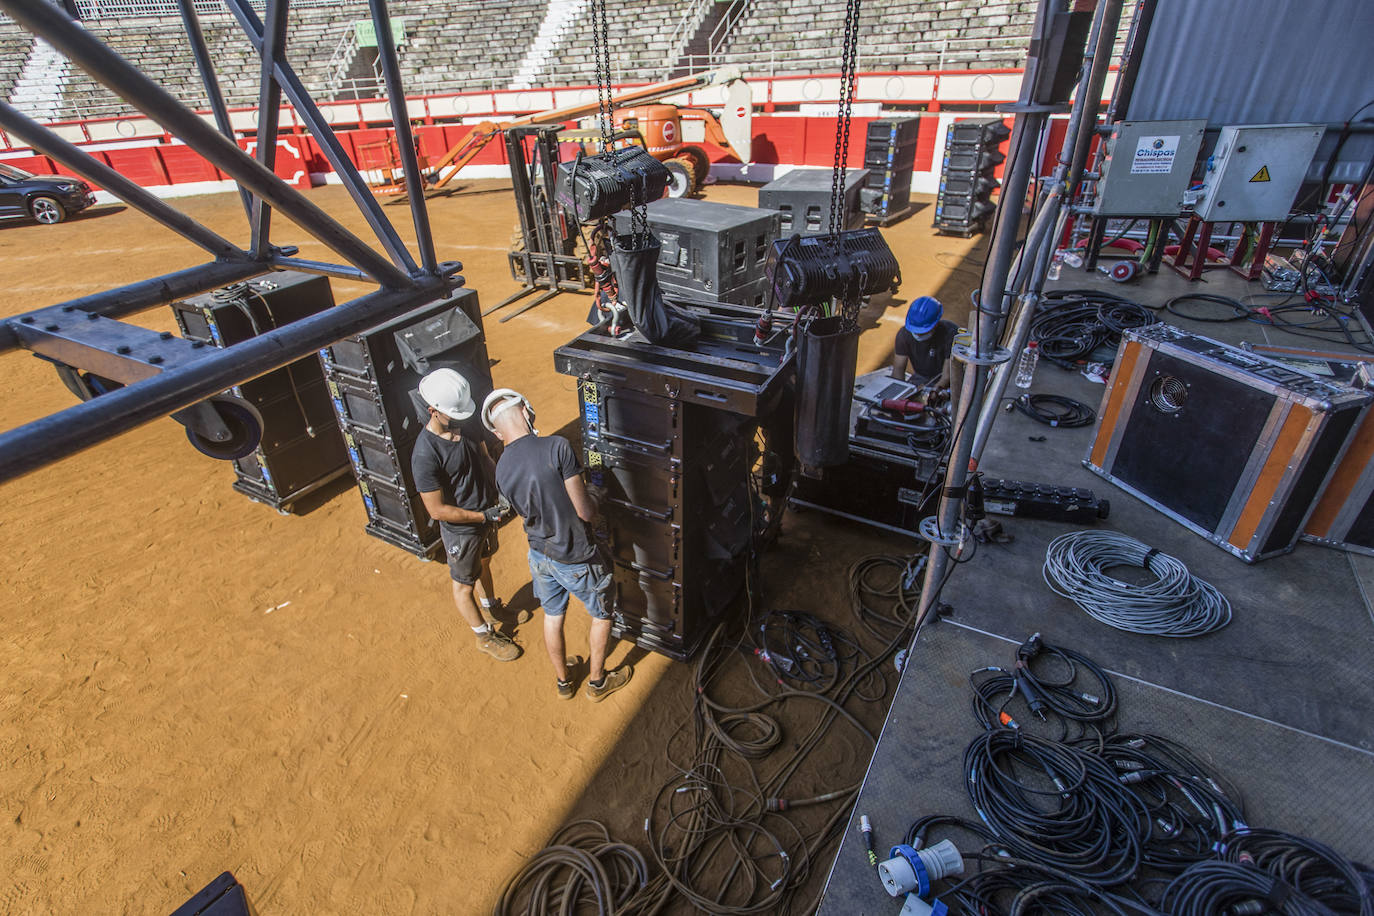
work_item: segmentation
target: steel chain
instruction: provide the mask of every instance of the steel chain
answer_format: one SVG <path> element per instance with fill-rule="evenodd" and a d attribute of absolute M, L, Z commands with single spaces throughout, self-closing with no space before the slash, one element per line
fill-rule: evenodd
<path fill-rule="evenodd" d="M 857 66 L 858 28 L 862 0 L 847 0 L 841 55 L 841 78 L 840 97 L 838 105 L 835 155 L 832 177 L 829 230 L 830 234 L 837 234 L 845 228 L 843 207 L 845 176 L 849 144 L 851 117 Z"/>
<path fill-rule="evenodd" d="M 608 23 L 606 9 L 606 0 L 592 0 L 592 12 L 593 16 L 592 31 L 594 58 L 597 80 L 599 126 L 601 134 L 601 151 L 606 154 L 611 148 L 612 125 L 610 56 Z"/>

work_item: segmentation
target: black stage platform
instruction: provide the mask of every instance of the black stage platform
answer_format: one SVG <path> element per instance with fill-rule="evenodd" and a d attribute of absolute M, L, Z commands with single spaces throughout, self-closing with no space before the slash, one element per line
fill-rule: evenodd
<path fill-rule="evenodd" d="M 941 597 L 955 608 L 952 616 L 924 628 L 912 649 L 852 818 L 830 873 L 819 912 L 828 916 L 898 913 L 902 902 L 887 895 L 867 860 L 857 818 L 867 814 L 882 858 L 914 820 L 933 813 L 977 818 L 964 789 L 960 758 L 981 727 L 973 717 L 967 675 L 976 667 L 1011 664 L 1016 646 L 1037 630 L 1052 644 L 1079 650 L 1113 673 L 1120 695 L 1119 721 L 1124 730 L 1159 734 L 1183 742 L 1241 789 L 1248 823 L 1315 837 L 1357 861 L 1374 862 L 1374 684 L 1374 619 L 1367 596 L 1374 591 L 1374 559 L 1302 544 L 1291 554 L 1249 566 L 1080 466 L 1094 431 L 1050 429 L 1016 413 L 1000 415 L 981 468 L 989 475 L 1091 488 L 1112 502 L 1111 517 L 1098 528 L 1121 531 L 1182 559 L 1195 574 L 1217 586 L 1233 603 L 1234 621 L 1218 634 L 1181 640 L 1122 633 L 1097 622 L 1043 584 L 1041 567 L 1047 543 L 1073 525 L 1001 518 L 1014 543 L 980 546 L 973 560 L 955 571 Z M 1215 339 L 1339 350 L 1244 322 L 1202 324 L 1164 319 Z M 1132 288 L 1084 281 L 1074 271 L 1060 287 L 1095 286 L 1153 304 L 1190 289 L 1186 281 L 1162 273 Z M 1032 391 L 1072 396 L 1097 408 L 1104 388 L 1052 365 L 1041 365 Z M 1213 275 L 1190 290 L 1243 297 L 1261 290 L 1233 276 Z"/>

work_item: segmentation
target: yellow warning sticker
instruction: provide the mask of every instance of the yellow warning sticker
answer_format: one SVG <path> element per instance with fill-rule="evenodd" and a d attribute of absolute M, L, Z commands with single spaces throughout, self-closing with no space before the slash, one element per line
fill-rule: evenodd
<path fill-rule="evenodd" d="M 1261 182 L 1267 182 L 1271 181 L 1270 175 L 1265 164 L 1249 181 L 1250 183 Z"/>

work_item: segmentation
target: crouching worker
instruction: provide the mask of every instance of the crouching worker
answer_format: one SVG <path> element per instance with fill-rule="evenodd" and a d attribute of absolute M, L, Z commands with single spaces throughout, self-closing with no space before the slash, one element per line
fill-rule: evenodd
<path fill-rule="evenodd" d="M 911 382 L 931 391 L 940 391 L 950 388 L 950 356 L 958 328 L 954 322 L 943 319 L 943 305 L 933 297 L 920 297 L 910 304 L 903 327 L 897 332 L 891 376 Z"/>
<path fill-rule="evenodd" d="M 432 371 L 421 380 L 418 391 L 428 407 L 429 420 L 416 441 L 411 461 L 415 485 L 430 516 L 439 523 L 453 585 L 453 595 L 459 614 L 474 632 L 479 649 L 500 661 L 512 661 L 520 655 L 520 648 L 485 619 L 474 600 L 475 590 L 483 607 L 492 613 L 497 606 L 488 560 L 497 548 L 496 524 L 503 514 L 495 484 L 494 466 L 477 430 L 463 431 L 462 424 L 476 413 L 468 382 L 457 372 L 448 368 Z"/>
<path fill-rule="evenodd" d="M 500 438 L 504 446 L 495 474 L 499 491 L 523 520 L 529 544 L 529 561 L 534 592 L 545 613 L 544 638 L 555 671 L 559 698 L 570 699 L 575 691 L 566 663 L 563 622 L 571 593 L 579 599 L 592 617 L 590 632 L 590 670 L 586 693 L 592 701 L 599 701 L 629 682 L 633 672 L 628 664 L 609 672 L 604 668 L 611 629 L 611 601 L 612 579 L 609 569 L 599 559 L 588 528 L 597 507 L 581 479 L 582 464 L 568 441 L 560 436 L 540 437 L 533 428 L 534 412 L 525 397 L 509 389 L 497 389 L 486 400 L 482 409 L 482 422 Z"/>

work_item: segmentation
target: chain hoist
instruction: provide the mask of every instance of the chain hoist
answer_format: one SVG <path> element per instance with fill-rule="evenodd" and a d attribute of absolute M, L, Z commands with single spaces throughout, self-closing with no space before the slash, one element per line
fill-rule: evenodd
<path fill-rule="evenodd" d="M 593 44 L 597 81 L 602 153 L 614 161 L 618 158 L 611 148 L 613 140 L 612 82 L 607 5 L 608 0 L 592 0 L 593 28 Z M 638 180 L 631 178 L 629 182 L 630 204 L 630 233 L 633 246 L 639 248 L 646 246 L 649 240 L 648 207 Z"/>

